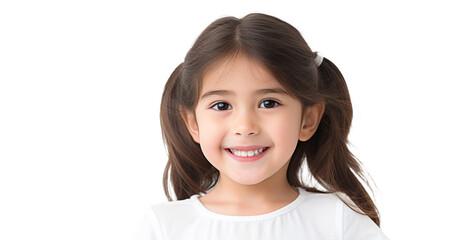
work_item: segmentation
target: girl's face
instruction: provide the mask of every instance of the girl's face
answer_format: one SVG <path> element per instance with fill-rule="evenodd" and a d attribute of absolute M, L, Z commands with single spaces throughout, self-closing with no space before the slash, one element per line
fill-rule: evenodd
<path fill-rule="evenodd" d="M 218 62 L 204 74 L 198 101 L 194 114 L 188 113 L 184 115 L 188 129 L 194 140 L 199 143 L 204 155 L 211 164 L 220 171 L 221 177 L 243 185 L 254 185 L 274 176 L 285 178 L 289 161 L 296 147 L 298 140 L 304 141 L 310 138 L 315 131 L 323 109 L 319 106 L 308 108 L 302 117 L 302 103 L 290 95 L 264 66 L 242 54 L 238 54 L 235 58 L 225 59 Z"/>

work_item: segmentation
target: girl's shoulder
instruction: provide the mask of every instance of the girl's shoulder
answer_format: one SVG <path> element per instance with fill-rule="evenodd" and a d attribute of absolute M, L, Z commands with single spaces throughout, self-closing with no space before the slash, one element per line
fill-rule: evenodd
<path fill-rule="evenodd" d="M 336 205 L 341 203 L 343 202 L 341 199 L 342 194 L 336 193 L 330 193 L 310 192 L 302 188 L 298 188 L 300 193 L 305 199 L 305 201 L 313 203 L 324 204 L 332 205 L 332 204 Z"/>
<path fill-rule="evenodd" d="M 319 226 L 328 225 L 325 227 L 334 227 L 339 239 L 375 239 L 386 240 L 388 239 L 377 225 L 355 205 L 348 196 L 342 193 L 314 193 L 306 192 L 306 200 L 304 205 L 297 210 L 307 215 L 312 215 L 311 219 L 315 225 Z"/>
<path fill-rule="evenodd" d="M 150 210 L 154 212 L 158 216 L 177 216 L 189 214 L 190 212 L 194 210 L 195 206 L 194 200 L 193 197 L 190 198 L 182 200 L 176 200 L 167 202 L 163 202 L 155 204 L 150 207 Z"/>
<path fill-rule="evenodd" d="M 310 192 L 302 188 L 299 188 L 299 191 L 302 197 L 303 201 L 301 201 L 301 206 L 299 206 L 299 211 L 306 211 L 313 213 L 313 212 L 330 214 L 332 216 L 336 216 L 342 213 L 345 203 L 350 203 L 349 199 L 342 194 L 338 193 L 318 193 Z"/>

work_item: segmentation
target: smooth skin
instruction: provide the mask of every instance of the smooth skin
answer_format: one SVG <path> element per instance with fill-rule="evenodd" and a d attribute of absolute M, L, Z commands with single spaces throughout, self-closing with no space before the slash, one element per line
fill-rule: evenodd
<path fill-rule="evenodd" d="M 290 159 L 299 140 L 306 141 L 315 133 L 324 110 L 324 103 L 307 107 L 302 117 L 302 105 L 300 101 L 292 97 L 263 65 L 243 54 L 235 54 L 220 60 L 207 69 L 203 77 L 198 103 L 194 112 L 186 112 L 182 114 L 189 132 L 195 141 L 200 144 L 203 154 L 211 164 L 220 171 L 220 179 L 215 188 L 199 199 L 206 208 L 214 212 L 225 215 L 240 216 L 259 215 L 271 212 L 286 206 L 298 197 L 299 192 L 288 184 L 286 174 Z M 244 147 L 257 148 L 262 146 L 267 148 L 261 158 L 255 161 L 243 162 L 236 160 L 229 149 L 239 149 Z"/>

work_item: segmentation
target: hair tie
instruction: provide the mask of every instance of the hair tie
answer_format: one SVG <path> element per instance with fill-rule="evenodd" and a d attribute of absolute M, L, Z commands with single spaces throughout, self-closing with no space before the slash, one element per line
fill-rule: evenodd
<path fill-rule="evenodd" d="M 318 68 L 319 66 L 320 68 L 321 63 L 322 64 L 324 57 L 318 52 L 315 53 L 317 54 L 315 58 L 315 62 Z"/>

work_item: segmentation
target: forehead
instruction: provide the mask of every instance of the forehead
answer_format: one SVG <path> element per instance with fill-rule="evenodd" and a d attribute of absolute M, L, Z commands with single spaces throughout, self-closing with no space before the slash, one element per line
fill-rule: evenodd
<path fill-rule="evenodd" d="M 201 90 L 199 95 L 209 90 L 222 89 L 233 89 L 231 90 L 250 88 L 283 88 L 276 78 L 274 76 L 262 63 L 255 59 L 240 53 L 238 53 L 223 57 L 217 60 L 204 70 L 201 86 Z"/>

